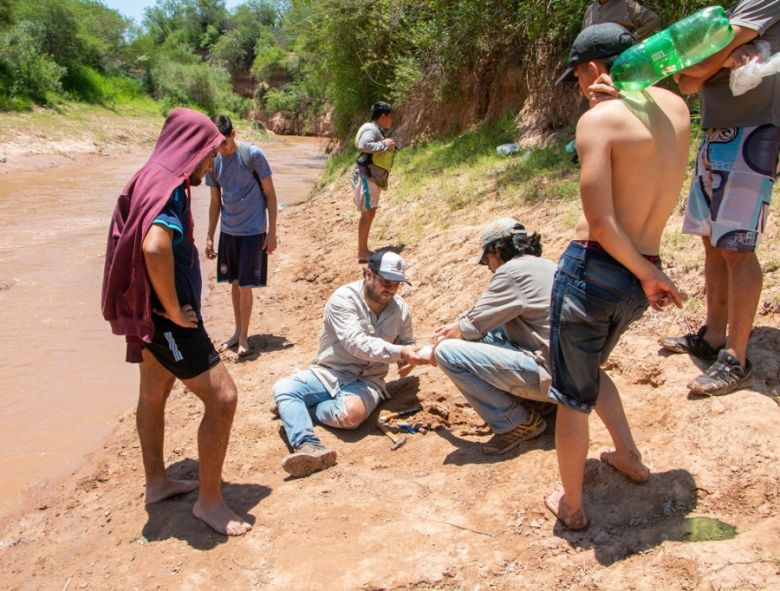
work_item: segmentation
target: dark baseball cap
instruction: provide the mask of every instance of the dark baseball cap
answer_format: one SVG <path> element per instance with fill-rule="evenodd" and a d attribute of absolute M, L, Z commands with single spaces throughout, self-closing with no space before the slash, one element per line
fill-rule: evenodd
<path fill-rule="evenodd" d="M 527 236 L 527 232 L 523 224 L 512 218 L 501 218 L 488 225 L 482 233 L 481 242 L 481 250 L 478 258 L 474 260 L 475 264 L 487 265 L 486 256 L 488 246 L 498 240 L 511 237 L 517 235 L 523 237 Z"/>
<path fill-rule="evenodd" d="M 577 65 L 596 59 L 604 59 L 618 55 L 636 43 L 636 39 L 627 29 L 616 23 L 601 23 L 584 28 L 576 38 L 572 46 L 567 63 L 567 68 L 554 84 L 575 81 L 574 70 Z"/>

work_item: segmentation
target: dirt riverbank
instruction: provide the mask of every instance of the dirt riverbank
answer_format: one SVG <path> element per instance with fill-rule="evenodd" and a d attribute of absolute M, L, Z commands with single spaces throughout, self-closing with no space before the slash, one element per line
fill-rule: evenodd
<path fill-rule="evenodd" d="M 659 335 L 684 329 L 684 319 L 700 320 L 701 309 L 669 314 L 648 313 L 620 342 L 608 367 L 620 389 L 636 440 L 654 474 L 646 485 L 634 485 L 594 458 L 610 438 L 595 416 L 591 421 L 591 451 L 586 474 L 586 500 L 592 526 L 582 534 L 562 531 L 541 502 L 557 479 L 553 429 L 505 457 L 489 458 L 480 454 L 478 444 L 489 437 L 487 428 L 437 368 L 424 368 L 392 384 L 393 398 L 384 408 L 399 409 L 418 402 L 425 408 L 415 419 L 432 427 L 395 452 L 375 427 L 375 415 L 354 433 L 318 429 L 325 443 L 340 454 L 337 466 L 299 481 L 287 478 L 279 463 L 288 450 L 270 410 L 272 382 L 307 364 L 316 351 L 323 303 L 336 287 L 359 277 L 361 270 L 354 257 L 356 218 L 345 178 L 318 191 L 309 202 L 280 212 L 280 246 L 272 261 L 270 288 L 256 292 L 251 355 L 239 361 L 229 354 L 223 357 L 240 390 L 240 401 L 224 471 L 226 501 L 255 525 L 249 536 L 227 540 L 190 516 L 193 494 L 144 508 L 143 475 L 132 410 L 121 416 L 116 430 L 103 447 L 67 479 L 30 492 L 33 510 L 0 520 L 0 564 L 5 589 L 195 589 L 342 590 L 687 589 L 780 589 L 780 450 L 777 395 L 780 384 L 780 324 L 772 293 L 765 296 L 748 352 L 757 371 L 746 389 L 718 399 L 689 399 L 685 384 L 699 368 L 688 356 L 663 356 L 655 342 Z M 401 292 L 412 307 L 419 341 L 470 305 L 488 281 L 488 270 L 471 265 L 481 226 L 451 224 L 413 244 L 399 244 L 398 234 L 386 229 L 373 244 L 401 248 L 414 285 Z M 195 434 L 202 410 L 195 398 L 177 385 L 168 407 L 165 457 L 178 478 L 197 474 Z M 509 213 L 543 234 L 546 257 L 556 260 L 569 236 L 558 204 L 543 202 L 506 211 L 496 202 L 484 207 L 484 221 Z M 684 241 L 667 260 L 672 277 L 691 294 L 701 294 L 700 246 Z M 232 314 L 227 288 L 216 284 L 211 267 L 205 324 L 215 341 L 231 332 Z M 777 208 L 762 250 L 762 264 L 770 265 L 780 241 Z M 377 219 L 405 215 L 389 195 Z"/>

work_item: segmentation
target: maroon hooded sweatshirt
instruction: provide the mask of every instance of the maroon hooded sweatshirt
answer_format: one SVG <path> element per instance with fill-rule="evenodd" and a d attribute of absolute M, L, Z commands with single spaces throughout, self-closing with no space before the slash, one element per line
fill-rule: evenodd
<path fill-rule="evenodd" d="M 150 297 L 152 289 L 146 267 L 142 247 L 144 239 L 152 224 L 169 200 L 174 190 L 184 182 L 186 186 L 187 198 L 191 199 L 189 176 L 208 154 L 221 144 L 225 138 L 207 116 L 189 109 L 179 108 L 171 111 L 164 124 L 151 157 L 126 186 L 119 197 L 113 214 L 108 237 L 102 292 L 102 314 L 111 325 L 114 334 L 125 335 L 127 343 L 127 362 L 140 363 L 142 359 L 141 351 L 144 345 L 150 342 L 154 334 Z M 194 240 L 191 234 L 187 239 Z"/>

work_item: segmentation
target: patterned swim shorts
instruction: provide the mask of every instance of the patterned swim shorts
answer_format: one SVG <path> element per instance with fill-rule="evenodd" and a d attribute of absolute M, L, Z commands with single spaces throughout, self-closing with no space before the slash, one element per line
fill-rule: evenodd
<path fill-rule="evenodd" d="M 771 124 L 754 127 L 707 129 L 698 153 L 695 178 L 689 194 L 682 233 L 709 236 L 713 246 L 729 250 L 744 251 L 755 251 L 763 234 L 777 172 L 778 156 L 780 152 L 780 128 Z"/>

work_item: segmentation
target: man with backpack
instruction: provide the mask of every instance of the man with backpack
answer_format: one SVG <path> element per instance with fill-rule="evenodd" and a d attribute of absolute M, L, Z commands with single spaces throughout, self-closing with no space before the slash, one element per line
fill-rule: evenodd
<path fill-rule="evenodd" d="M 230 117 L 219 114 L 211 119 L 226 139 L 214 161 L 213 170 L 205 175 L 205 183 L 211 187 L 211 203 L 209 213 L 209 224 L 205 251 L 208 258 L 217 258 L 217 282 L 231 282 L 235 329 L 233 335 L 218 346 L 220 352 L 236 346 L 239 357 L 249 354 L 248 333 L 253 301 L 252 288 L 267 286 L 268 254 L 273 253 L 277 245 L 276 230 L 277 202 L 270 165 L 262 151 L 256 145 L 238 141 Z M 218 218 L 220 222 L 219 250 L 214 250 L 213 238 Z"/>

